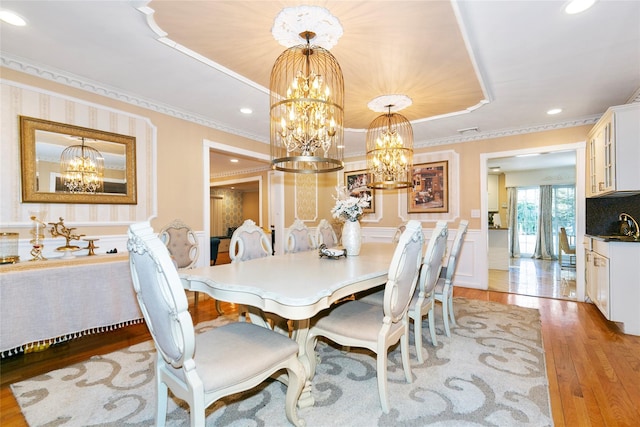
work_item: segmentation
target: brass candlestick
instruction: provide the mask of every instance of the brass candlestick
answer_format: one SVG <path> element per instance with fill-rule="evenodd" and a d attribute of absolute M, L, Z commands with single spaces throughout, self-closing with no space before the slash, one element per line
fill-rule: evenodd
<path fill-rule="evenodd" d="M 86 238 L 82 240 L 89 242 L 87 248 L 89 252 L 88 251 L 88 256 L 93 256 L 95 255 L 94 250 L 100 248 L 96 246 L 95 246 L 94 242 L 100 240 L 96 238 Z"/>
<path fill-rule="evenodd" d="M 39 217 L 44 218 L 45 212 L 37 212 L 33 211 L 35 212 L 30 212 L 31 214 L 30 218 L 33 223 L 33 227 L 31 231 L 32 239 L 29 241 L 32 245 L 32 249 L 30 253 L 32 257 L 31 261 L 42 260 L 46 260 L 46 258 L 41 254 L 44 247 L 43 239 L 44 241 L 44 232 L 46 229 L 46 224 Z"/>

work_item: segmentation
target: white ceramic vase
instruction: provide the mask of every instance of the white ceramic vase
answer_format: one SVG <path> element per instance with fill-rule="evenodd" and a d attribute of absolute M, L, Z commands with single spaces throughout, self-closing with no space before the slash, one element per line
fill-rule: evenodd
<path fill-rule="evenodd" d="M 362 241 L 361 229 L 359 221 L 345 221 L 342 230 L 342 246 L 347 250 L 347 256 L 355 256 L 359 255 Z"/>

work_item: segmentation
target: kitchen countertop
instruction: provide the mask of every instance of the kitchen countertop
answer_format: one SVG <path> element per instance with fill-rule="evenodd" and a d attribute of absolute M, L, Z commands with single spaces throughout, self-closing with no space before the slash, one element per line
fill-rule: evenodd
<path fill-rule="evenodd" d="M 586 237 L 595 239 L 607 242 L 622 243 L 640 243 L 640 239 L 634 239 L 633 237 L 620 235 L 593 235 L 585 234 Z"/>

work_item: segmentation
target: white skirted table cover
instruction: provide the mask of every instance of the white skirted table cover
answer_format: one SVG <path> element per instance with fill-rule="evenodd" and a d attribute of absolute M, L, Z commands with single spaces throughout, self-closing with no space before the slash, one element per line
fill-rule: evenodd
<path fill-rule="evenodd" d="M 43 345 L 50 344 L 92 333 L 102 332 L 142 321 L 142 316 L 137 303 L 131 280 L 128 255 L 118 254 L 76 258 L 69 260 L 50 259 L 46 261 L 22 262 L 17 264 L 0 266 L 0 351 L 3 357 Z"/>

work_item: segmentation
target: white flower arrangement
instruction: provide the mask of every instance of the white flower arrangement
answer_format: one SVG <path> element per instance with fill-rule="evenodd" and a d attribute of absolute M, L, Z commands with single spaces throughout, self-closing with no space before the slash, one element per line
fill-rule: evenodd
<path fill-rule="evenodd" d="M 331 211 L 333 218 L 339 219 L 345 221 L 357 221 L 363 214 L 364 209 L 369 207 L 370 205 L 371 196 L 366 193 L 359 197 L 350 196 L 346 187 L 336 186 L 337 196 L 334 196 L 336 203 Z"/>

